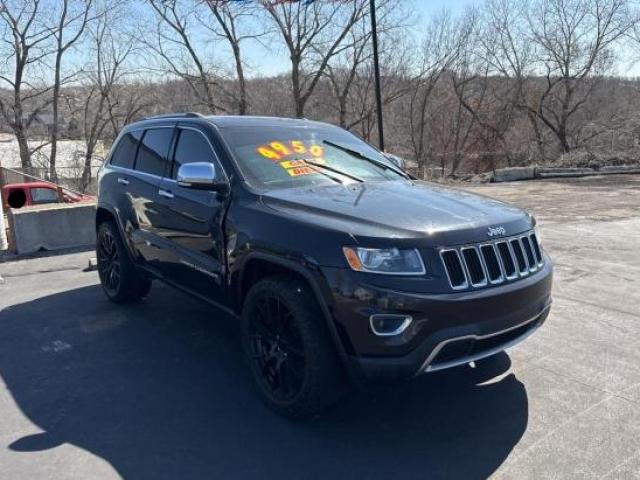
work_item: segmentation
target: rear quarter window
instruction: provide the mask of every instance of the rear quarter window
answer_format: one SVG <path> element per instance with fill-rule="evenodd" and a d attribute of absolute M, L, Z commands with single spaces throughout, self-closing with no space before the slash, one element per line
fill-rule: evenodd
<path fill-rule="evenodd" d="M 134 131 L 125 133 L 115 147 L 110 163 L 115 166 L 132 169 L 134 164 L 135 158 L 142 132 L 140 131 Z"/>

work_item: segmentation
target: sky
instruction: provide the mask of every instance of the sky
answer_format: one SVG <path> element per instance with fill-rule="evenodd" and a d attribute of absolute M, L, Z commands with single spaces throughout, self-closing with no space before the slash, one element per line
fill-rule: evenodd
<path fill-rule="evenodd" d="M 281 42 L 268 41 L 261 43 L 247 39 L 242 45 L 242 53 L 245 63 L 245 75 L 249 77 L 264 76 L 271 76 L 288 72 L 290 68 L 288 54 Z M 413 28 L 407 30 L 418 42 L 425 29 L 420 29 L 430 18 L 446 9 L 454 16 L 462 14 L 467 7 L 480 6 L 484 0 L 400 0 L 404 9 L 411 16 L 409 20 Z M 215 48 L 211 49 L 197 41 L 207 37 L 200 37 L 196 35 L 196 46 L 201 56 L 209 60 L 214 65 L 223 66 L 233 75 L 233 65 L 229 51 L 225 48 Z M 624 76 L 640 77 L 640 56 L 638 50 L 623 49 L 617 52 L 621 57 L 617 65 L 616 74 Z M 81 66 L 87 59 L 88 51 L 80 49 L 67 57 L 74 65 Z M 141 17 L 142 21 L 155 22 L 150 10 L 141 7 L 141 11 L 131 12 Z M 140 62 L 138 70 L 146 70 L 146 74 L 153 76 L 159 70 L 153 70 L 151 65 L 145 62 Z M 202 35 L 210 36 L 210 32 L 202 31 Z"/>
<path fill-rule="evenodd" d="M 274 75 L 287 72 L 290 67 L 287 54 L 282 50 L 275 49 L 248 42 L 243 46 L 243 52 L 249 67 L 248 76 L 265 75 Z M 453 14 L 460 14 L 468 7 L 481 5 L 484 0 L 400 0 L 406 3 L 407 10 L 412 13 L 412 20 L 416 24 L 418 32 L 420 23 L 425 22 L 431 16 L 439 13 L 446 8 Z M 618 64 L 616 74 L 623 76 L 640 77 L 640 64 L 637 60 L 637 55 L 624 49 L 624 51 L 617 51 L 621 58 Z"/>
<path fill-rule="evenodd" d="M 255 70 L 252 74 L 272 75 L 285 72 L 290 68 L 287 56 L 283 51 L 277 51 L 265 52 L 265 48 L 259 45 L 248 42 L 243 48 L 248 64 Z M 433 15 L 438 13 L 446 8 L 454 14 L 462 12 L 468 6 L 480 4 L 482 0 L 401 0 L 407 4 L 407 10 L 415 14 L 414 20 L 418 24 Z M 265 63 L 265 58 L 269 59 Z"/>

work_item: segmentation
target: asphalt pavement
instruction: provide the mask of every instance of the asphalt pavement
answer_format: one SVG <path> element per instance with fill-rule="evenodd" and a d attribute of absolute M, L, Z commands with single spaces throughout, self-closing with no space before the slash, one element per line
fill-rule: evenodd
<path fill-rule="evenodd" d="M 540 220 L 543 244 L 556 262 L 554 302 L 548 322 L 526 342 L 478 365 L 424 375 L 410 382 L 382 386 L 350 394 L 340 405 L 307 422 L 291 422 L 275 415 L 258 401 L 241 356 L 236 322 L 189 297 L 156 283 L 146 301 L 126 307 L 109 304 L 99 287 L 96 272 L 84 272 L 91 251 L 0 263 L 0 386 L 0 478 L 108 479 L 220 478 L 291 479 L 334 478 L 374 479 L 487 478 L 640 478 L 640 175 L 472 186 L 465 188 L 516 203 L 531 210 Z"/>

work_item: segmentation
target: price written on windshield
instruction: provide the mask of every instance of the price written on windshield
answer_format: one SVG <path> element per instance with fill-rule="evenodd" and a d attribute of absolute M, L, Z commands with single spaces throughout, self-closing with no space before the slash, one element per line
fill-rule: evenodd
<path fill-rule="evenodd" d="M 285 142 L 275 141 L 259 146 L 256 150 L 258 154 L 265 158 L 278 163 L 282 158 L 290 156 L 309 155 L 316 158 L 322 157 L 323 153 L 323 149 L 320 145 L 314 144 L 306 145 L 303 141 L 297 140 L 293 140 Z"/>

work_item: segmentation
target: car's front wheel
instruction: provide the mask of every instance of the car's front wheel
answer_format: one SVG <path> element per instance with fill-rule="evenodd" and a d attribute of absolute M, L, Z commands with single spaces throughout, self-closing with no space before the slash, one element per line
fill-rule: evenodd
<path fill-rule="evenodd" d="M 112 221 L 105 221 L 98 226 L 96 250 L 98 274 L 104 291 L 109 299 L 116 303 L 127 303 L 136 301 L 146 296 L 151 288 L 151 281 L 141 275 L 127 253 L 117 226 Z"/>
<path fill-rule="evenodd" d="M 256 384 L 263 400 L 278 413 L 290 417 L 305 417 L 315 414 L 336 401 L 344 389 L 344 374 L 317 302 L 302 282 L 294 277 L 278 276 L 260 280 L 249 291 L 243 306 L 242 319 L 243 347 Z"/>

